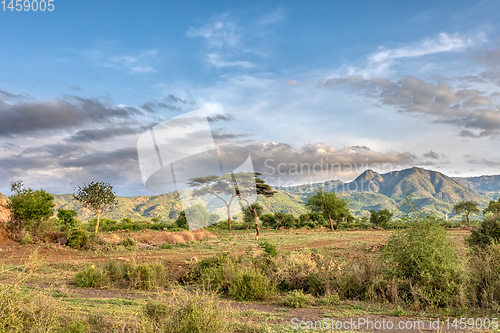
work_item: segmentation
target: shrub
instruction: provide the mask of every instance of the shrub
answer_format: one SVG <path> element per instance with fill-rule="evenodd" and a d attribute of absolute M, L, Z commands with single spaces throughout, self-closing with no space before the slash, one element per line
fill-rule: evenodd
<path fill-rule="evenodd" d="M 377 266 L 369 262 L 354 260 L 341 266 L 333 278 L 334 289 L 339 293 L 342 298 L 347 299 L 353 299 L 362 300 L 374 298 L 373 292 L 376 287 L 377 278 L 380 277 L 380 271 Z"/>
<path fill-rule="evenodd" d="M 327 306 L 328 305 L 339 305 L 340 303 L 340 299 L 338 295 L 336 294 L 332 294 L 334 295 L 328 295 L 323 297 L 318 300 L 318 304 Z"/>
<path fill-rule="evenodd" d="M 469 264 L 471 280 L 471 295 L 476 304 L 483 307 L 495 308 L 495 303 L 497 310 L 500 303 L 500 244 L 491 244 L 475 252 L 470 259 Z"/>
<path fill-rule="evenodd" d="M 15 283 L 10 285 L 0 285 L 0 332 L 48 332 L 55 331 L 59 325 L 58 309 L 53 299 L 36 290 L 24 291 Z"/>
<path fill-rule="evenodd" d="M 130 286 L 135 289 L 146 290 L 151 290 L 162 287 L 166 286 L 169 280 L 167 272 L 164 266 L 158 263 L 148 264 L 136 265 L 132 263 L 128 263 L 123 266 L 124 274 L 124 279 L 128 281 Z"/>
<path fill-rule="evenodd" d="M 90 243 L 90 238 L 88 232 L 83 229 L 79 228 L 75 228 L 69 231 L 67 238 L 69 246 L 76 249 L 86 248 L 89 247 Z"/>
<path fill-rule="evenodd" d="M 144 314 L 152 324 L 156 332 L 175 333 L 194 333 L 217 332 L 223 333 L 232 331 L 227 320 L 229 310 L 227 306 L 218 301 L 215 294 L 202 291 L 197 291 L 192 293 L 180 288 L 175 288 L 171 293 L 171 297 L 162 300 L 148 301 L 144 308 Z"/>
<path fill-rule="evenodd" d="M 295 308 L 303 308 L 308 306 L 314 304 L 314 299 L 311 295 L 307 294 L 304 294 L 302 290 L 297 290 L 289 292 L 284 298 L 282 302 L 284 306 Z"/>
<path fill-rule="evenodd" d="M 471 246 L 485 247 L 494 242 L 500 242 L 500 218 L 497 214 L 488 216 L 481 222 L 480 227 L 472 230 L 470 236 L 466 240 L 470 247 Z"/>
<path fill-rule="evenodd" d="M 86 288 L 91 288 L 102 287 L 107 284 L 108 280 L 106 273 L 101 269 L 92 264 L 86 264 L 82 271 L 77 273 L 74 279 L 75 286 Z"/>
<path fill-rule="evenodd" d="M 444 306 L 451 304 L 459 279 L 458 257 L 447 237 L 446 230 L 435 221 L 426 220 L 422 222 L 414 222 L 406 229 L 393 234 L 387 243 L 382 254 L 383 274 L 387 281 L 396 280 L 402 297 L 407 301 L 422 302 L 429 305 Z M 418 293 L 411 292 L 418 289 Z"/>
<path fill-rule="evenodd" d="M 122 241 L 122 245 L 126 247 L 133 247 L 135 246 L 135 242 L 131 237 L 127 238 Z"/>
<path fill-rule="evenodd" d="M 267 277 L 260 272 L 255 270 L 251 270 L 248 272 L 239 272 L 229 284 L 229 288 L 228 293 L 231 298 L 238 301 L 245 301 L 268 300 L 274 293 L 274 286 Z"/>
<path fill-rule="evenodd" d="M 264 252 L 268 254 L 271 257 L 276 257 L 277 253 L 276 247 L 273 245 L 267 242 L 261 242 L 260 246 L 264 249 Z"/>
<path fill-rule="evenodd" d="M 171 244 L 164 242 L 162 242 L 160 246 L 160 249 L 171 249 L 173 246 Z"/>
<path fill-rule="evenodd" d="M 283 290 L 295 290 L 297 289 L 308 290 L 308 284 L 309 276 L 318 270 L 317 264 L 311 253 L 303 252 L 293 252 L 288 255 L 283 255 L 277 260 L 276 269 L 273 275 L 273 279 L 279 286 Z"/>

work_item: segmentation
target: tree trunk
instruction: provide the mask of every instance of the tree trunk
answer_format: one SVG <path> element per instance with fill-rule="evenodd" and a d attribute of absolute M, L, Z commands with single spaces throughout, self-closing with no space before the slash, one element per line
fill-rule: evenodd
<path fill-rule="evenodd" d="M 231 207 L 227 206 L 227 210 L 228 222 L 228 230 L 231 231 L 231 219 L 230 212 L 230 208 Z"/>
<path fill-rule="evenodd" d="M 330 229 L 333 230 L 334 230 L 333 226 L 333 222 L 331 217 L 332 216 L 328 215 L 330 225 Z"/>
<path fill-rule="evenodd" d="M 258 218 L 257 213 L 255 209 L 251 210 L 253 211 L 255 221 L 256 235 L 257 240 L 259 239 L 260 233 L 258 226 Z"/>
<path fill-rule="evenodd" d="M 337 219 L 336 224 L 336 230 L 339 231 L 339 225 L 340 219 L 341 218 Z"/>
<path fill-rule="evenodd" d="M 99 226 L 100 219 L 100 215 L 96 215 L 97 219 L 96 220 L 95 232 L 97 235 Z"/>
<path fill-rule="evenodd" d="M 469 214 L 467 211 L 466 216 L 466 218 L 468 226 L 470 229 L 470 225 Z"/>

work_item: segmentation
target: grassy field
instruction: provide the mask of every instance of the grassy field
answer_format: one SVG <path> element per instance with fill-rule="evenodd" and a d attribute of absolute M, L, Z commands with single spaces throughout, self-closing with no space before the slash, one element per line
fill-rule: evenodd
<path fill-rule="evenodd" d="M 56 244 L 41 244 L 21 245 L 9 242 L 0 244 L 1 284 L 4 291 L 6 286 L 15 286 L 15 291 L 20 297 L 37 295 L 40 304 L 48 303 L 47 308 L 54 308 L 58 329 L 65 332 L 132 331 L 162 331 L 144 323 L 144 313 L 154 300 L 169 301 L 187 288 L 191 293 L 204 288 L 197 283 L 183 283 L 187 286 L 178 286 L 178 281 L 189 281 L 185 276 L 198 261 L 226 252 L 236 257 L 259 258 L 265 255 L 262 244 L 273 244 L 280 256 L 299 253 L 327 258 L 339 263 L 360 260 L 366 262 L 376 262 L 381 248 L 391 233 L 390 231 L 346 231 L 332 232 L 324 230 L 265 230 L 258 243 L 255 238 L 254 230 L 229 232 L 201 232 L 198 237 L 173 237 L 170 232 L 102 233 L 102 239 L 114 245 L 103 250 L 76 250 Z M 220 308 L 228 326 L 220 330 L 235 332 L 297 332 L 291 326 L 291 320 L 321 320 L 326 317 L 338 320 L 366 317 L 376 320 L 383 318 L 396 322 L 409 319 L 446 317 L 453 315 L 448 308 L 420 311 L 388 302 L 366 301 L 338 298 L 333 302 L 323 302 L 321 297 L 311 297 L 302 307 L 284 306 L 285 293 L 278 291 L 264 301 L 236 301 L 225 294 L 202 293 L 200 300 L 206 304 L 215 303 L 214 308 Z M 136 288 L 124 284 L 107 282 L 91 288 L 83 288 L 75 286 L 75 276 L 86 269 L 97 269 L 111 262 L 115 265 L 127 265 L 134 267 L 156 263 L 162 267 L 165 281 L 147 288 Z M 447 230 L 448 236 L 457 252 L 465 255 L 464 237 L 468 235 L 469 230 Z M 489 313 L 469 311 L 467 317 L 485 316 Z M 128 246 L 123 245 L 126 239 L 134 240 Z"/>

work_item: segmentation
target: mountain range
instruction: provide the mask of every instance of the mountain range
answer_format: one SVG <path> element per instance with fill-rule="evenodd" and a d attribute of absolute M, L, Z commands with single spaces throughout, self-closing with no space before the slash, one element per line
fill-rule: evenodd
<path fill-rule="evenodd" d="M 500 175 L 461 178 L 457 177 L 453 178 L 436 171 L 416 167 L 407 169 L 381 174 L 372 170 L 366 170 L 351 182 L 344 182 L 336 180 L 286 187 L 276 187 L 277 192 L 272 198 L 258 198 L 258 202 L 264 207 L 264 213 L 281 212 L 290 213 L 296 216 L 306 212 L 304 204 L 310 195 L 314 194 L 318 189 L 324 189 L 328 191 L 336 191 L 338 195 L 348 200 L 351 211 L 355 216 L 369 216 L 369 210 L 389 209 L 399 215 L 403 214 L 398 208 L 407 196 L 411 196 L 410 200 L 424 211 L 428 213 L 433 213 L 442 217 L 454 215 L 453 206 L 456 202 L 464 200 L 472 200 L 477 202 L 481 208 L 486 207 L 489 201 L 500 197 Z M 106 218 L 118 220 L 125 218 L 130 218 L 134 220 L 146 220 L 157 217 L 164 221 L 174 221 L 182 209 L 182 205 L 178 193 L 168 193 L 160 195 L 124 197 L 118 197 L 118 205 L 105 215 Z M 87 220 L 93 217 L 90 211 L 82 208 L 79 203 L 72 201 L 72 194 L 54 194 L 54 200 L 56 208 L 73 209 L 78 212 L 78 219 Z M 214 204 L 200 198 L 198 203 Z M 223 206 L 219 204 L 215 209 L 224 210 Z"/>

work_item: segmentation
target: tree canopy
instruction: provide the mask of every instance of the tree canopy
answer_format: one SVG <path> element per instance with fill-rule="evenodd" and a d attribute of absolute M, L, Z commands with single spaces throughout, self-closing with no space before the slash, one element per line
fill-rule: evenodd
<path fill-rule="evenodd" d="M 91 210 L 96 216 L 96 220 L 95 233 L 98 233 L 100 218 L 105 212 L 115 205 L 117 206 L 116 197 L 113 191 L 113 187 L 108 183 L 102 182 L 92 182 L 82 187 L 77 186 L 73 195 L 73 199 L 80 202 L 84 208 Z"/>
<path fill-rule="evenodd" d="M 472 201 L 461 201 L 457 203 L 456 203 L 453 208 L 457 214 L 461 214 L 463 213 L 465 215 L 468 226 L 470 227 L 470 222 L 469 215 L 472 213 L 479 213 L 478 205 L 476 202 Z"/>
<path fill-rule="evenodd" d="M 328 192 L 324 190 L 320 189 L 312 196 L 308 200 L 306 205 L 311 211 L 316 212 L 322 213 L 325 218 L 329 220 L 330 228 L 332 230 L 334 229 L 333 224 L 333 220 L 337 221 L 336 222 L 336 229 L 338 230 L 339 222 L 344 218 L 348 218 L 350 215 L 348 203 L 345 199 L 338 198 L 335 192 Z"/>

